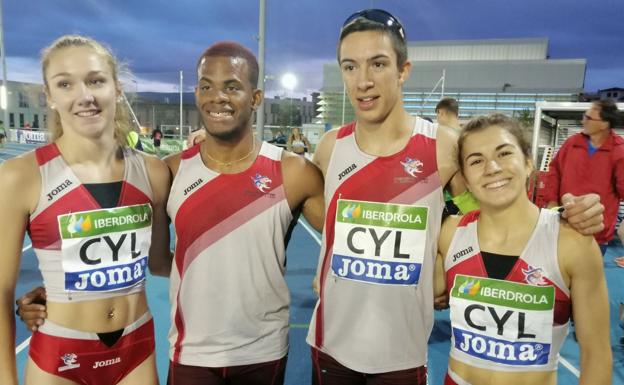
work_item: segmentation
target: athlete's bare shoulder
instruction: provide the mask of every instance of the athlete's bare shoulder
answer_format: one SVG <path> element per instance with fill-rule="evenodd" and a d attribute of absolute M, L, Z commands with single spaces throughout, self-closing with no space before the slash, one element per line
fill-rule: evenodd
<path fill-rule="evenodd" d="M 170 171 L 172 177 L 174 177 L 176 174 L 178 170 L 182 157 L 182 153 L 180 152 L 181 153 L 177 153 L 169 155 L 164 158 L 163 159 L 164 162 L 168 167 Z"/>
<path fill-rule="evenodd" d="M 165 162 L 156 156 L 144 153 L 141 153 L 144 159 L 152 188 L 162 200 L 167 198 L 170 185 L 170 180 L 171 178 L 169 168 Z"/>
<path fill-rule="evenodd" d="M 297 155 L 284 150 L 282 157 L 283 185 L 289 206 L 293 210 L 300 206 L 305 217 L 314 228 L 320 231 L 323 225 L 324 215 L 323 184 L 323 177 L 319 168 L 303 156 Z"/>
<path fill-rule="evenodd" d="M 440 254 L 446 255 L 447 252 L 456 230 L 463 216 L 457 215 L 449 215 L 444 221 L 441 228 L 438 245 Z"/>
<path fill-rule="evenodd" d="M 0 164 L 0 194 L 10 199 L 15 203 L 28 208 L 32 212 L 37 205 L 41 189 L 41 178 L 38 163 L 36 158 L 35 151 L 31 151 L 8 160 Z"/>
<path fill-rule="evenodd" d="M 289 195 L 289 191 L 300 191 L 307 195 L 320 189 L 322 192 L 323 180 L 322 175 L 318 167 L 305 157 L 288 151 L 283 151 L 282 160 L 282 167 L 283 175 L 287 196 Z"/>
<path fill-rule="evenodd" d="M 325 133 L 321 138 L 318 144 L 317 144 L 315 153 L 313 158 L 313 162 L 321 171 L 325 176 L 333 149 L 335 145 L 339 128 L 335 128 Z"/>
<path fill-rule="evenodd" d="M 441 180 L 441 184 L 444 186 L 448 183 L 459 169 L 458 164 L 458 149 L 457 144 L 458 136 L 456 132 L 449 127 L 442 125 L 438 125 L 436 139 L 436 153 L 438 168 Z"/>
<path fill-rule="evenodd" d="M 560 257 L 560 262 L 565 266 L 572 264 L 577 264 L 581 258 L 587 258 L 587 254 L 592 254 L 599 253 L 599 248 L 593 236 L 581 234 L 576 230 L 565 220 L 561 220 L 559 229 L 558 254 Z"/>

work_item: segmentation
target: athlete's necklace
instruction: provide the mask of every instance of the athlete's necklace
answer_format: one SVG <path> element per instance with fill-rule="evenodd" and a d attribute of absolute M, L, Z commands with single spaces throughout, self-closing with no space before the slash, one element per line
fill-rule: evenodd
<path fill-rule="evenodd" d="M 230 167 L 234 164 L 244 160 L 248 158 L 254 152 L 255 148 L 255 136 L 252 136 L 252 146 L 250 152 L 238 159 L 232 161 L 226 162 L 221 161 L 214 158 L 208 153 L 207 148 L 205 152 L 205 153 L 208 158 L 219 165 L 225 167 Z"/>

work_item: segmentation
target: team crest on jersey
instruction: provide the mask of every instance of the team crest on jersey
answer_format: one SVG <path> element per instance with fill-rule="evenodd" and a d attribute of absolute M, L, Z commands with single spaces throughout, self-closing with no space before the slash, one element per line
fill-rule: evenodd
<path fill-rule="evenodd" d="M 80 368 L 80 364 L 76 362 L 78 358 L 76 354 L 72 353 L 67 353 L 60 357 L 64 364 L 65 365 L 58 368 L 58 371 L 61 372 L 71 369 Z"/>
<path fill-rule="evenodd" d="M 87 215 L 86 217 L 80 216 L 77 220 L 76 215 L 72 215 L 69 221 L 67 228 L 67 232 L 73 236 L 74 234 L 78 234 L 91 230 L 92 226 L 91 218 Z"/>
<path fill-rule="evenodd" d="M 266 193 L 269 188 L 270 188 L 269 184 L 273 182 L 272 181 L 269 177 L 261 175 L 260 173 L 256 173 L 256 175 L 252 178 L 254 185 L 257 189 L 263 193 Z"/>
<path fill-rule="evenodd" d="M 527 269 L 522 268 L 522 271 L 525 276 L 525 281 L 530 284 L 535 285 L 545 285 L 548 283 L 544 280 L 543 271 L 540 267 L 533 267 L 529 265 Z"/>
<path fill-rule="evenodd" d="M 413 177 L 416 177 L 416 174 L 422 173 L 422 166 L 424 165 L 421 161 L 417 159 L 413 159 L 409 157 L 406 157 L 404 161 L 400 162 L 403 166 L 406 173 Z"/>

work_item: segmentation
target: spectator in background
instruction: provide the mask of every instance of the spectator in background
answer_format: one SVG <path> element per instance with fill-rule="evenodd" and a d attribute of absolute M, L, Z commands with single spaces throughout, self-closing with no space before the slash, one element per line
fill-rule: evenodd
<path fill-rule="evenodd" d="M 281 130 L 279 130 L 272 140 L 271 140 L 267 142 L 272 143 L 281 147 L 283 147 L 285 146 L 287 142 L 287 138 L 283 133 Z"/>
<path fill-rule="evenodd" d="M 6 141 L 6 131 L 2 120 L 0 120 L 0 148 L 3 148 Z"/>
<path fill-rule="evenodd" d="M 158 155 L 160 155 L 160 150 L 161 140 L 163 136 L 163 134 L 159 127 L 156 127 L 152 132 L 152 136 L 155 152 Z"/>
<path fill-rule="evenodd" d="M 618 108 L 612 100 L 601 100 L 593 103 L 585 113 L 582 120 L 583 131 L 570 137 L 564 142 L 556 155 L 551 162 L 546 179 L 544 195 L 548 202 L 548 207 L 560 206 L 562 194 L 569 193 L 576 195 L 591 193 L 600 194 L 601 202 L 605 207 L 604 216 L 604 230 L 594 235 L 604 256 L 607 245 L 614 235 L 617 215 L 620 200 L 624 197 L 624 140 L 613 131 L 618 119 Z"/>
<path fill-rule="evenodd" d="M 445 187 L 444 191 L 445 199 L 445 213 L 452 215 L 458 214 L 458 212 L 465 213 L 478 209 L 479 205 L 471 193 L 466 190 L 465 182 L 461 173 L 457 173 Z M 456 132 L 460 132 L 461 126 L 458 118 L 459 112 L 459 105 L 456 99 L 449 97 L 445 97 L 440 100 L 436 106 L 435 110 L 438 124 L 450 128 Z"/>
<path fill-rule="evenodd" d="M 307 138 L 303 134 L 300 128 L 295 127 L 291 129 L 291 133 L 288 139 L 287 145 L 287 149 L 295 153 L 295 154 L 304 156 L 305 152 L 309 151 L 311 147 L 309 142 Z"/>
<path fill-rule="evenodd" d="M 437 116 L 437 120 L 438 124 L 446 126 L 451 128 L 458 132 L 462 129 L 458 119 L 459 111 L 459 106 L 457 100 L 453 98 L 449 97 L 445 97 L 440 100 L 436 106 L 435 111 Z"/>

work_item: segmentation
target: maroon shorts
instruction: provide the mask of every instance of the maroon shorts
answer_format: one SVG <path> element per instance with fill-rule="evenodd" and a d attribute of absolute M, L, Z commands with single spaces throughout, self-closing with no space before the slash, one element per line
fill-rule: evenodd
<path fill-rule="evenodd" d="M 330 356 L 312 347 L 312 384 L 315 385 L 427 385 L 427 370 L 426 366 L 384 373 L 368 374 L 355 371 L 348 368 L 338 362 Z"/>
<path fill-rule="evenodd" d="M 277 360 L 261 363 L 246 365 L 223 367 L 209 367 L 191 366 L 170 362 L 167 385 L 283 385 L 286 365 L 287 360 L 287 356 Z"/>
<path fill-rule="evenodd" d="M 39 331 L 33 333 L 30 343 L 29 356 L 40 369 L 48 373 L 61 377 L 79 384 L 90 385 L 109 385 L 117 383 L 149 357 L 154 351 L 154 330 L 153 321 L 150 314 L 146 314 L 134 323 L 125 328 L 118 340 L 110 347 L 104 344 L 95 333 L 82 332 L 62 327 L 47 320 Z"/>
<path fill-rule="evenodd" d="M 448 372 L 445 376 L 444 383 L 444 385 L 459 385 L 449 376 Z"/>

